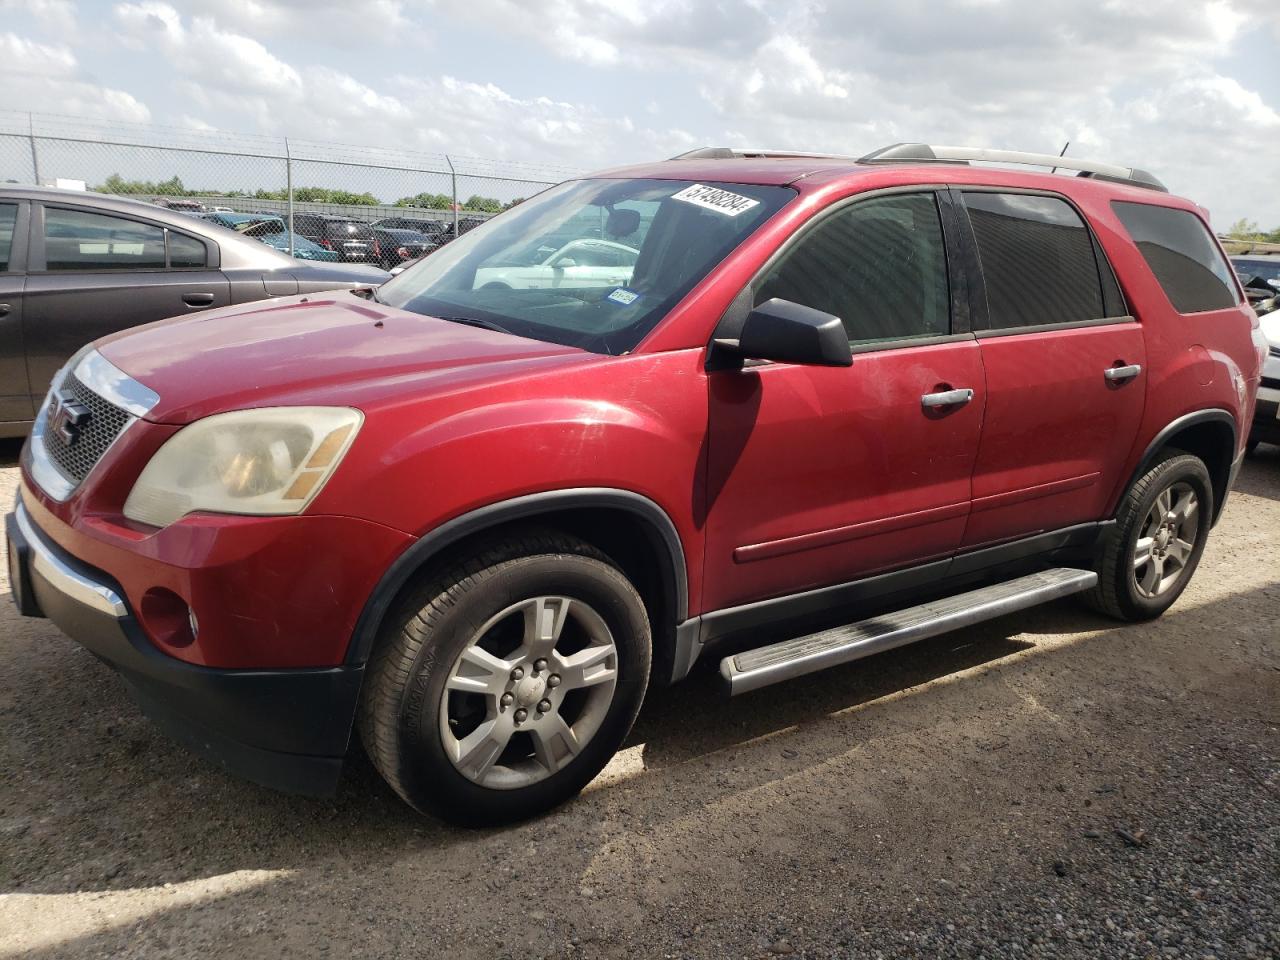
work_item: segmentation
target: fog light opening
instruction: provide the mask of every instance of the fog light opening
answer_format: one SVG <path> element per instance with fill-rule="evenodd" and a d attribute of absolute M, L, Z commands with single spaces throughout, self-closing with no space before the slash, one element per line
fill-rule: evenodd
<path fill-rule="evenodd" d="M 183 598 L 163 587 L 152 587 L 143 595 L 140 607 L 140 618 L 149 638 L 158 645 L 174 649 L 186 647 L 194 643 L 198 632 L 198 622 L 195 614 Z"/>

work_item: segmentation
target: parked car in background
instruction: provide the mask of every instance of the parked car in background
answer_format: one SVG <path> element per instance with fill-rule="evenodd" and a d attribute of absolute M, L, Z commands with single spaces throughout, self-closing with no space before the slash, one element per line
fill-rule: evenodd
<path fill-rule="evenodd" d="M 1273 310 L 1260 317 L 1261 330 L 1267 341 L 1268 355 L 1264 362 L 1256 409 L 1249 438 L 1249 448 L 1252 452 L 1259 443 L 1280 444 L 1280 310 Z"/>
<path fill-rule="evenodd" d="M 528 289 L 564 287 L 568 288 L 625 286 L 629 282 L 639 254 L 636 248 L 613 241 L 583 238 L 571 241 L 547 254 L 538 249 L 539 260 L 532 263 L 505 263 L 500 261 L 477 269 L 473 282 L 476 289 L 493 288 Z"/>
<path fill-rule="evenodd" d="M 443 237 L 448 231 L 445 221 L 440 219 L 424 218 L 404 216 L 395 216 L 382 218 L 371 223 L 373 229 L 402 229 L 413 230 L 433 238 Z"/>
<path fill-rule="evenodd" d="M 186 213 L 201 213 L 205 212 L 205 208 L 203 204 L 196 200 L 184 198 L 159 198 L 154 201 L 156 205 L 179 212 Z"/>
<path fill-rule="evenodd" d="M 1231 258 L 1233 267 L 1244 286 L 1246 295 L 1256 311 L 1260 316 L 1280 309 L 1280 254 L 1256 252 L 1244 255 L 1236 255 Z"/>
<path fill-rule="evenodd" d="M 440 245 L 439 241 L 415 230 L 399 228 L 384 228 L 374 227 L 373 232 L 379 244 L 381 257 L 380 262 L 382 267 L 389 270 L 407 261 L 416 260 L 437 249 Z"/>
<path fill-rule="evenodd" d="M 128 198 L 52 188 L 0 186 L 0 437 L 26 434 L 53 374 L 82 344 L 127 327 L 268 297 L 377 284 L 389 276 L 381 270 L 360 265 L 307 264 L 224 227 L 187 214 Z"/>
<path fill-rule="evenodd" d="M 293 219 L 294 231 L 322 247 L 336 252 L 344 262 L 378 264 L 381 260 L 380 245 L 370 225 L 366 222 L 347 217 L 310 213 L 295 213 Z"/>
<path fill-rule="evenodd" d="M 1243 282 L 1256 277 L 1275 290 L 1280 291 L 1280 253 L 1253 253 L 1245 255 L 1235 255 L 1230 258 L 1233 268 Z"/>
<path fill-rule="evenodd" d="M 274 214 L 247 214 L 230 212 L 226 213 L 205 213 L 202 218 L 257 240 L 285 253 L 289 253 L 291 236 L 282 217 Z M 292 235 L 293 249 L 292 255 L 298 259 L 328 262 L 336 262 L 342 259 L 337 252 L 323 248 L 298 234 Z"/>
<path fill-rule="evenodd" d="M 862 158 L 707 150 L 551 187 L 375 290 L 225 308 L 207 322 L 184 317 L 98 341 L 62 369 L 23 454 L 19 501 L 8 521 L 12 593 L 22 615 L 44 616 L 119 672 L 156 723 L 228 768 L 280 789 L 333 792 L 354 732 L 389 785 L 414 807 L 475 825 L 532 816 L 580 792 L 624 742 L 650 684 L 676 682 L 713 655 L 728 693 L 743 693 L 1076 593 L 1120 622 L 1152 621 L 1186 589 L 1240 469 L 1267 344 L 1202 210 L 1140 170 L 1056 156 L 899 144 Z M 617 253 L 626 283 L 496 288 L 473 280 L 549 243 L 561 258 Z M 562 242 L 564 223 L 595 224 L 617 241 Z"/>

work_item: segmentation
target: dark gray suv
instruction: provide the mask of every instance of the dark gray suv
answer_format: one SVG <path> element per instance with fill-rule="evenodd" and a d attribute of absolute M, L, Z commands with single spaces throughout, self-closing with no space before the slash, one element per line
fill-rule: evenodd
<path fill-rule="evenodd" d="M 0 437 L 25 435 L 54 372 L 84 344 L 120 329 L 221 306 L 292 294 L 379 284 L 389 276 L 381 270 L 362 265 L 301 262 L 255 240 L 192 216 L 126 198 L 61 189 L 11 186 L 0 189 Z"/>

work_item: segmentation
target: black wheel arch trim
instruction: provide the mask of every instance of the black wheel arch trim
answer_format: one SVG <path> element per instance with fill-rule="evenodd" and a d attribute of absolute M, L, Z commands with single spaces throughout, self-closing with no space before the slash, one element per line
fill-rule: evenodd
<path fill-rule="evenodd" d="M 1127 484 L 1120 492 L 1120 496 L 1154 465 L 1163 449 L 1167 447 L 1171 438 L 1184 429 L 1204 423 L 1217 422 L 1225 423 L 1231 432 L 1229 471 L 1230 463 L 1234 461 L 1239 438 L 1239 429 L 1235 418 L 1227 409 L 1211 408 L 1182 415 L 1164 426 L 1149 443 L 1137 467 L 1129 479 Z M 1234 475 L 1229 472 L 1223 494 L 1214 505 L 1214 524 L 1222 510 Z"/>
<path fill-rule="evenodd" d="M 383 620 L 401 589 L 432 558 L 451 545 L 467 537 L 510 522 L 568 510 L 609 508 L 624 510 L 640 518 L 651 535 L 660 555 L 666 555 L 663 583 L 678 625 L 688 617 L 688 579 L 683 545 L 674 523 L 664 509 L 648 497 L 620 488 L 593 487 L 563 489 L 536 493 L 488 504 L 452 519 L 431 530 L 413 543 L 386 570 L 366 602 L 355 627 L 345 660 L 348 665 L 364 664 L 370 654 Z"/>

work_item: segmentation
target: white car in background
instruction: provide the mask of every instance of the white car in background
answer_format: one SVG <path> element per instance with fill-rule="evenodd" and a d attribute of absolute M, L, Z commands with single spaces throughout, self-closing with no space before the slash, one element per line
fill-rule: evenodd
<path fill-rule="evenodd" d="M 1261 329 L 1268 342 L 1269 352 L 1264 362 L 1261 382 L 1258 392 L 1254 420 L 1248 441 L 1248 448 L 1251 452 L 1260 442 L 1280 445 L 1280 310 L 1275 310 L 1259 317 Z"/>
<path fill-rule="evenodd" d="M 475 273 L 474 289 L 499 289 L 578 288 L 626 286 L 630 281 L 639 253 L 638 249 L 613 241 L 591 238 L 581 238 L 569 242 L 540 260 L 528 265 L 500 265 L 478 268 Z"/>

